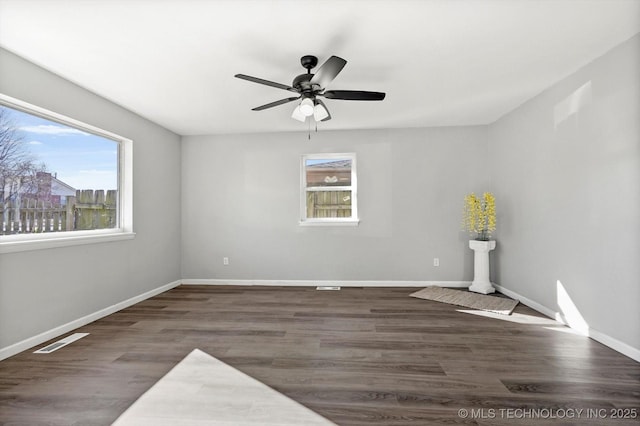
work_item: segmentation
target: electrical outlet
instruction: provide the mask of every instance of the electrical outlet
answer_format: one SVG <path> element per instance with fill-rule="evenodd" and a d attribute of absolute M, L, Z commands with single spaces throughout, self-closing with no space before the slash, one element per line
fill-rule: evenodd
<path fill-rule="evenodd" d="M 433 266 L 435 267 L 439 267 L 439 257 L 438 259 L 437 257 L 433 259 Z"/>
<path fill-rule="evenodd" d="M 229 258 L 227 257 L 223 257 L 223 265 L 228 266 L 229 264 Z"/>

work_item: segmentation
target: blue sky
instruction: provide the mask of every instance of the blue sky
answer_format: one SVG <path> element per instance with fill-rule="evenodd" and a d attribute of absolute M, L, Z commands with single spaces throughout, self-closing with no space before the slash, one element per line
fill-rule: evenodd
<path fill-rule="evenodd" d="M 48 172 L 57 173 L 58 179 L 77 189 L 117 189 L 118 144 L 112 140 L 84 132 L 74 128 L 0 105 L 0 108 L 9 109 L 12 122 L 18 129 L 23 138 L 25 148 L 32 153 L 38 163 L 45 163 Z"/>
<path fill-rule="evenodd" d="M 308 166 L 312 165 L 328 163 L 337 162 L 341 162 L 345 160 L 344 158 L 340 159 L 306 159 L 306 165 Z"/>

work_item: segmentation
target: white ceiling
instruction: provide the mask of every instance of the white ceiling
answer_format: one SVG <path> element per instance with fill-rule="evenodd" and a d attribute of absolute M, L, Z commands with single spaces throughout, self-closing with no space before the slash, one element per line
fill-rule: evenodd
<path fill-rule="evenodd" d="M 321 63 L 333 54 L 345 58 L 348 63 L 329 89 L 385 91 L 388 97 L 382 102 L 325 101 L 334 119 L 318 125 L 320 129 L 353 129 L 488 124 L 559 80 L 640 31 L 640 0 L 484 0 L 364 1 L 329 0 L 321 1 L 177 0 L 0 0 L 0 46 L 182 135 L 306 130 L 307 126 L 290 118 L 294 103 L 255 113 L 250 108 L 290 96 L 290 92 L 233 78 L 238 72 L 286 84 L 303 71 L 298 58 L 313 53 Z"/>

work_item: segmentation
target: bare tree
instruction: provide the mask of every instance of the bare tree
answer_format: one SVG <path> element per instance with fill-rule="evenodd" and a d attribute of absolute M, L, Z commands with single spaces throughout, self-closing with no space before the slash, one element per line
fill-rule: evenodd
<path fill-rule="evenodd" d="M 33 193 L 37 191 L 37 173 L 46 171 L 46 166 L 43 164 L 38 164 L 35 158 L 29 151 L 25 143 L 23 135 L 11 117 L 11 110 L 4 107 L 0 106 L 0 202 L 5 202 L 19 197 L 20 193 Z"/>

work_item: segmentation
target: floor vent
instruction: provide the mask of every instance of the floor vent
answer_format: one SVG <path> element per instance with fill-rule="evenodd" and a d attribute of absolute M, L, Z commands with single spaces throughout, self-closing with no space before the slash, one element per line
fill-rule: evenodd
<path fill-rule="evenodd" d="M 75 333 L 65 338 L 53 343 L 33 352 L 34 353 L 46 354 L 51 353 L 84 337 L 90 334 L 88 333 Z"/>
<path fill-rule="evenodd" d="M 318 286 L 317 285 L 316 290 L 339 290 L 342 288 L 339 286 Z"/>

